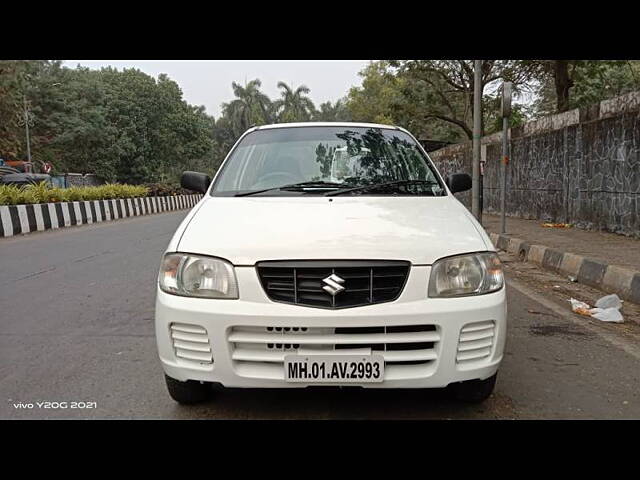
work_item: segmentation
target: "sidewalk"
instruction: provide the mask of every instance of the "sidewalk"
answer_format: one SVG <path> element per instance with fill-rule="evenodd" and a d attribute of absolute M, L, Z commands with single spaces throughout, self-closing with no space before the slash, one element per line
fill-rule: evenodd
<path fill-rule="evenodd" d="M 527 220 L 516 218 L 506 217 L 506 236 L 523 239 L 531 244 L 539 244 L 601 261 L 640 271 L 640 240 L 612 233 L 589 231 L 576 228 L 546 228 L 541 226 L 544 222 L 540 220 Z M 483 225 L 488 232 L 495 233 L 500 233 L 500 216 L 483 214 Z"/>
<path fill-rule="evenodd" d="M 640 303 L 640 240 L 610 233 L 583 230 L 576 228 L 550 228 L 542 227 L 543 221 L 506 217 L 506 234 L 500 235 L 500 217 L 496 215 L 483 214 L 483 225 L 498 248 L 517 254 L 524 260 L 536 262 L 544 267 L 575 278 L 580 282 L 620 296 L 636 303 Z"/>

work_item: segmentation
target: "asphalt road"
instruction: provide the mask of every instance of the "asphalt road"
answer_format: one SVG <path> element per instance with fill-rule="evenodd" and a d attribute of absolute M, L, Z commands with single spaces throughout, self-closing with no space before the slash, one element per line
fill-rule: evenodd
<path fill-rule="evenodd" d="M 640 327 L 631 322 L 621 325 L 602 325 L 570 313 L 562 286 L 552 284 L 562 279 L 507 260 L 510 325 L 506 353 L 494 395 L 481 406 L 453 402 L 441 391 L 303 390 L 229 390 L 218 393 L 209 403 L 194 407 L 178 406 L 166 393 L 153 335 L 154 284 L 161 254 L 186 211 L 120 220 L 116 222 L 33 234 L 18 238 L 0 239 L 0 419 L 71 418 L 210 418 L 231 419 L 262 418 L 281 419 L 377 418 L 400 419 L 441 418 L 617 418 L 640 418 Z M 88 408 L 39 408 L 36 402 L 87 402 Z M 595 295 L 572 285 L 572 294 Z M 635 315 L 633 307 L 624 314 Z"/>

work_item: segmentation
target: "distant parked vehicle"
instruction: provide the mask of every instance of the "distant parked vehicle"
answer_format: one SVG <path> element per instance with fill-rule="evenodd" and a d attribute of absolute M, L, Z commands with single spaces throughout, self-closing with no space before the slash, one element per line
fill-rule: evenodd
<path fill-rule="evenodd" d="M 50 184 L 51 182 L 51 176 L 47 174 L 26 173 L 22 173 L 11 167 L 1 166 L 0 169 L 0 184 L 5 185 L 16 185 L 20 186 L 29 185 L 34 185 L 44 181 Z"/>
<path fill-rule="evenodd" d="M 29 185 L 34 185 L 44 181 L 51 184 L 51 176 L 47 174 L 35 173 L 33 171 L 32 164 L 28 162 L 23 162 L 9 161 L 0 166 L 0 185 L 16 185 L 20 186 Z"/>
<path fill-rule="evenodd" d="M 34 173 L 34 166 L 32 162 L 25 161 L 21 160 L 5 160 L 4 164 L 7 166 L 12 167 L 18 171 L 16 172 L 23 173 Z"/>
<path fill-rule="evenodd" d="M 12 174 L 21 173 L 19 170 L 13 167 L 2 164 L 4 165 L 0 165 L 0 177 L 4 176 L 5 175 Z"/>

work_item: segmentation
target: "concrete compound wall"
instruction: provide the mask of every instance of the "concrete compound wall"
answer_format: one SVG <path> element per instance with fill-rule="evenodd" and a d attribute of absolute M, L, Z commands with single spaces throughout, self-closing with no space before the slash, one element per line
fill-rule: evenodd
<path fill-rule="evenodd" d="M 63 175 L 65 180 L 65 186 L 69 187 L 74 186 L 96 186 L 100 185 L 104 183 L 94 174 L 87 174 L 67 173 Z"/>
<path fill-rule="evenodd" d="M 574 224 L 582 228 L 603 230 L 640 237 L 640 92 L 633 92 L 586 108 L 573 110 L 528 123 L 511 131 L 511 159 L 508 167 L 507 184 L 507 215 L 530 219 Z M 482 138 L 483 159 L 485 159 L 483 212 L 494 213 L 500 212 L 500 164 L 502 156 L 501 133 Z M 443 176 L 456 172 L 471 173 L 472 144 L 468 142 L 443 148 L 429 154 Z M 471 204 L 471 192 L 464 192 L 456 196 L 470 208 Z"/>

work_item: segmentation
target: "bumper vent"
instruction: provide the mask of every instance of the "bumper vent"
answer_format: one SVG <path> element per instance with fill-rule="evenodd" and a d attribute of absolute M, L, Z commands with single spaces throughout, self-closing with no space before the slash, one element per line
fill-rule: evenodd
<path fill-rule="evenodd" d="M 213 363 L 212 352 L 207 332 L 204 327 L 190 324 L 172 323 L 170 327 L 171 333 L 171 337 L 175 353 L 178 358 L 188 361 L 207 365 Z"/>
<path fill-rule="evenodd" d="M 495 321 L 487 321 L 471 323 L 466 325 L 461 329 L 457 352 L 456 360 L 458 364 L 471 363 L 486 358 L 491 354 L 495 332 Z"/>
<path fill-rule="evenodd" d="M 394 261 L 304 261 L 297 262 L 279 261 L 258 262 L 257 270 L 263 288 L 270 299 L 277 302 L 331 309 L 345 308 L 389 302 L 399 298 L 407 279 L 410 267 L 408 262 Z M 331 290 L 335 290 L 335 295 L 331 295 Z"/>

